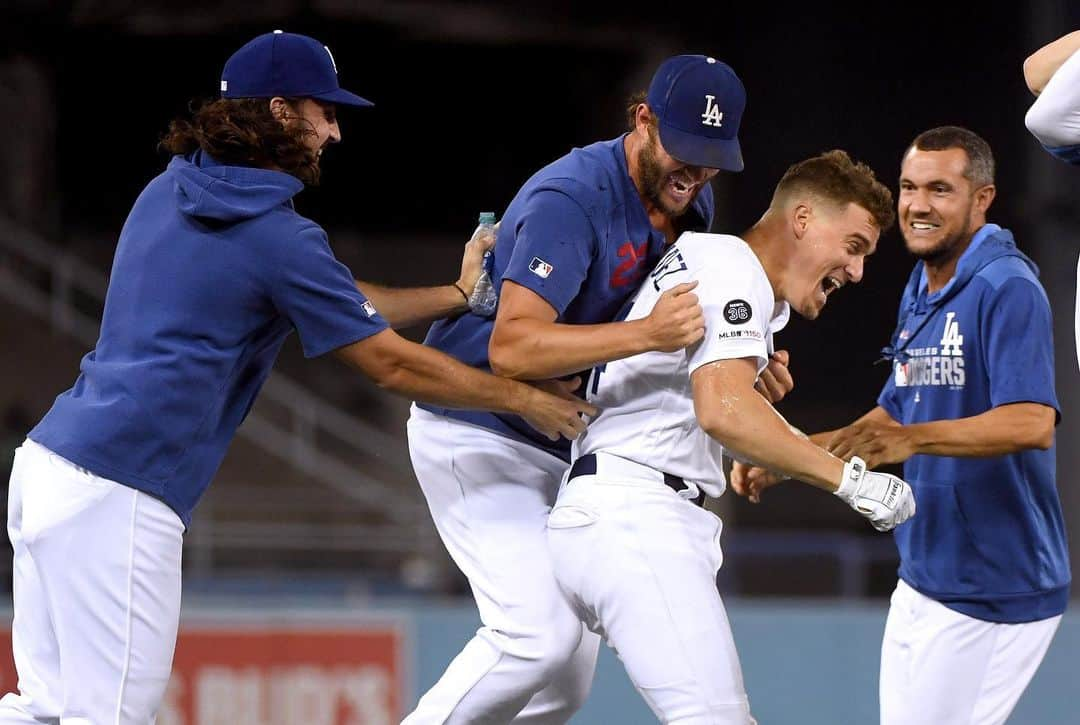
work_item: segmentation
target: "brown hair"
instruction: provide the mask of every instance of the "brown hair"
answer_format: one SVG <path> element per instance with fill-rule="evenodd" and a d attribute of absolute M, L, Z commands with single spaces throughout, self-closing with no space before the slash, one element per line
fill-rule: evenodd
<path fill-rule="evenodd" d="M 925 151 L 940 151 L 958 148 L 965 152 L 968 160 L 963 175 L 977 188 L 994 183 L 995 169 L 995 162 L 990 146 L 981 136 L 966 128 L 955 126 L 943 126 L 928 130 L 918 135 L 905 151 L 905 157 L 912 147 Z"/>
<path fill-rule="evenodd" d="M 647 91 L 641 90 L 631 95 L 627 102 L 626 113 L 627 111 L 628 131 L 634 131 L 636 127 L 636 117 L 637 109 L 640 104 L 647 103 Z M 655 118 L 650 109 L 650 121 L 655 124 Z"/>
<path fill-rule="evenodd" d="M 895 218 L 893 198 L 888 188 L 877 180 L 872 169 L 864 163 L 854 161 L 844 150 L 831 150 L 793 165 L 787 170 L 775 189 L 773 200 L 786 199 L 796 192 L 806 192 L 843 206 L 851 202 L 867 210 L 872 216 L 880 231 L 884 231 L 891 226 Z"/>
<path fill-rule="evenodd" d="M 271 114 L 268 99 L 217 99 L 203 103 L 194 110 L 190 120 L 176 119 L 170 123 L 169 129 L 160 142 L 159 147 L 173 154 L 186 155 L 200 149 L 222 164 L 276 169 L 292 175 L 309 185 L 317 185 L 319 180 L 319 156 L 305 145 L 305 138 L 314 132 L 308 128 L 284 125 Z M 297 106 L 297 99 L 285 99 L 293 106 Z"/>

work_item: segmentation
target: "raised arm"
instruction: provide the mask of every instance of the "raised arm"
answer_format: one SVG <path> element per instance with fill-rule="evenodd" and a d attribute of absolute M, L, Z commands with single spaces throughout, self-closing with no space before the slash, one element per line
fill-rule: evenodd
<path fill-rule="evenodd" d="M 1051 78 L 1058 70 L 1080 47 L 1080 29 L 1067 34 L 1041 47 L 1026 59 L 1023 64 L 1023 73 L 1025 81 L 1030 91 L 1036 95 L 1040 95 L 1046 87 Z"/>
<path fill-rule="evenodd" d="M 653 350 L 672 351 L 681 349 L 699 339 L 703 333 L 704 324 L 697 298 L 692 291 L 697 283 L 682 284 L 664 293 L 649 316 L 637 320 L 588 325 L 558 324 L 556 310 L 542 297 L 528 288 L 506 280 L 502 287 L 499 308 L 489 346 L 489 358 L 493 371 L 502 376 L 525 380 L 557 377 L 587 369 L 599 364 Z"/>
<path fill-rule="evenodd" d="M 392 288 L 369 282 L 357 280 L 355 284 L 393 328 L 398 329 L 427 323 L 439 319 L 468 311 L 467 298 L 454 284 L 429 287 L 405 288 Z M 463 287 L 462 290 L 472 289 Z"/>
<path fill-rule="evenodd" d="M 1025 116 L 1025 124 L 1034 136 L 1045 146 L 1052 150 L 1080 145 L 1080 31 L 1075 31 L 1054 41 L 1036 52 L 1024 62 L 1024 77 L 1029 87 L 1038 97 Z M 1074 154 L 1062 156 L 1067 160 L 1073 160 Z"/>
<path fill-rule="evenodd" d="M 439 286 L 415 288 L 392 288 L 370 282 L 357 280 L 355 284 L 393 328 L 403 328 L 426 323 L 468 311 L 468 295 L 472 293 L 483 267 L 483 255 L 495 244 L 495 236 L 491 234 L 479 234 L 465 243 L 459 278 L 453 283 Z"/>

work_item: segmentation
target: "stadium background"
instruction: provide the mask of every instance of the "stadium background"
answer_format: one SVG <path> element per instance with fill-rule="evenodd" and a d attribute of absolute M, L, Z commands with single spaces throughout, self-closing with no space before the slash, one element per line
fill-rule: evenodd
<path fill-rule="evenodd" d="M 2 465 L 55 395 L 72 383 L 79 358 L 93 343 L 100 298 L 119 227 L 138 191 L 165 163 L 155 144 L 168 122 L 196 98 L 213 96 L 223 60 L 251 36 L 278 27 L 315 36 L 332 47 L 344 85 L 375 101 L 376 109 L 340 113 L 344 142 L 325 155 L 323 187 L 303 192 L 297 207 L 326 227 L 335 250 L 360 278 L 401 285 L 447 282 L 456 275 L 459 251 L 480 210 L 501 210 L 530 173 L 570 148 L 621 133 L 626 99 L 668 54 L 702 51 L 731 63 L 747 85 L 749 101 L 741 135 L 748 169 L 717 178 L 717 231 L 739 231 L 754 222 L 789 163 L 836 146 L 871 164 L 894 189 L 900 153 L 918 131 L 948 122 L 968 126 L 986 137 L 997 154 L 999 194 L 990 218 L 1015 230 L 1021 245 L 1039 264 L 1054 307 L 1062 422 L 1058 430 L 1059 485 L 1076 555 L 1080 550 L 1079 425 L 1080 382 L 1072 333 L 1074 274 L 1080 239 L 1080 175 L 1044 154 L 1022 126 L 1029 99 L 1019 69 L 1025 55 L 1080 23 L 1075 2 L 895 4 L 686 3 L 678 6 L 556 0 L 547 3 L 303 0 L 222 3 L 106 0 L 0 3 L 0 102 L 6 126 L 0 139 L 0 427 Z M 403 436 L 408 404 L 380 392 L 332 359 L 304 361 L 293 339 L 278 364 L 278 374 L 246 423 L 185 540 L 185 623 L 165 723 L 393 722 L 435 678 L 478 623 L 465 586 L 441 549 L 409 468 Z M 770 492 L 760 507 L 726 495 L 717 506 L 726 526 L 723 584 L 755 712 L 762 723 L 866 723 L 875 721 L 877 650 L 895 570 L 895 547 L 836 501 L 795 485 Z M 895 228 L 884 236 L 862 285 L 844 290 L 814 326 L 796 319 L 779 340 L 792 352 L 796 389 L 779 407 L 794 423 L 810 431 L 843 424 L 871 407 L 886 370 L 872 365 L 891 331 L 900 292 L 911 265 Z M 1080 620 L 1069 614 L 1013 723 L 1080 722 L 1071 692 L 1080 645 Z M 606 651 L 591 701 L 575 723 L 652 722 L 614 658 Z M 15 685 L 9 664 L 3 661 L 0 688 Z M 10 585 L 10 558 L 0 556 L 0 579 Z"/>

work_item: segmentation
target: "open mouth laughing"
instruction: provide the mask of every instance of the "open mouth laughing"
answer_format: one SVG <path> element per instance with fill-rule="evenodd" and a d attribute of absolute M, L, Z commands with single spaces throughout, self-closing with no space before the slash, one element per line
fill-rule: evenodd
<path fill-rule="evenodd" d="M 668 175 L 665 186 L 667 191 L 676 201 L 680 206 L 689 202 L 693 197 L 701 184 L 696 183 L 685 174 L 677 173 L 673 173 Z"/>

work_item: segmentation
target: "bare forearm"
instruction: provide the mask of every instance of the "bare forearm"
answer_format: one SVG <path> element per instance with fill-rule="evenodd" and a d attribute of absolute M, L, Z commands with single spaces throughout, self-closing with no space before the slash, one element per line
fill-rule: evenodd
<path fill-rule="evenodd" d="M 544 379 L 567 375 L 591 368 L 599 364 L 631 356 L 648 350 L 646 336 L 642 333 L 640 320 L 589 325 L 569 325 L 529 318 L 499 321 L 492 335 L 489 356 L 493 370 L 499 375 L 522 380 Z"/>
<path fill-rule="evenodd" d="M 422 347 L 423 354 L 419 354 L 398 366 L 397 370 L 382 384 L 386 387 L 413 399 L 454 408 L 483 410 L 517 414 L 523 411 L 522 399 L 527 390 L 524 384 L 494 376 L 472 368 L 429 348 Z"/>
<path fill-rule="evenodd" d="M 469 308 L 462 292 L 453 285 L 415 288 L 392 288 L 357 280 L 357 287 L 370 300 L 381 315 L 395 328 L 402 328 L 426 323 L 465 311 Z"/>
<path fill-rule="evenodd" d="M 454 358 L 432 349 L 403 339 L 391 331 L 385 332 L 341 349 L 338 354 L 348 363 L 359 369 L 381 387 L 415 400 L 453 408 L 485 410 L 518 414 L 526 410 L 529 396 L 535 392 L 524 384 L 496 377 L 463 364 Z"/>
<path fill-rule="evenodd" d="M 827 452 L 810 438 L 804 437 L 791 428 L 767 401 L 756 395 L 738 396 L 736 407 L 713 421 L 703 421 L 706 432 L 739 456 L 778 473 L 801 480 L 828 491 L 835 491 L 841 479 L 844 466 L 843 461 Z"/>
<path fill-rule="evenodd" d="M 1021 403 L 998 407 L 977 416 L 950 420 L 942 420 L 905 426 L 906 432 L 911 436 L 917 453 L 930 455 L 960 457 L 985 457 L 1009 454 L 1031 449 L 1047 449 L 1052 445 L 1055 413 L 1050 407 L 1031 403 Z"/>
<path fill-rule="evenodd" d="M 1037 95 L 1041 93 L 1053 75 L 1069 57 L 1080 49 L 1080 31 L 1074 31 L 1042 47 L 1026 59 L 1023 66 L 1024 78 L 1030 90 Z"/>

